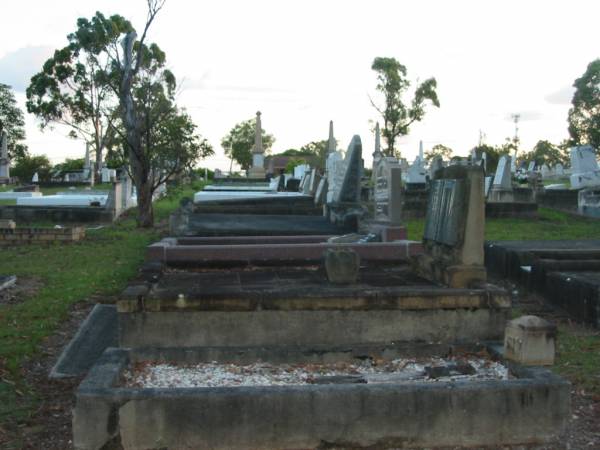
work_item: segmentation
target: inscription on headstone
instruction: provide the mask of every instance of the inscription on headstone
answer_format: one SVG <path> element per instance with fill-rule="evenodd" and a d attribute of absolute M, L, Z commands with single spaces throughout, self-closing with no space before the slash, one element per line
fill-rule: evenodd
<path fill-rule="evenodd" d="M 399 163 L 396 158 L 386 157 L 380 160 L 376 166 L 375 175 L 374 202 L 375 200 L 375 220 L 383 222 L 387 222 L 393 225 L 397 225 L 401 224 L 402 193 L 401 178 L 402 172 Z"/>
<path fill-rule="evenodd" d="M 448 245 L 454 245 L 458 243 L 462 237 L 460 224 L 461 225 L 464 214 L 465 204 L 464 200 L 465 194 L 465 182 L 461 179 L 442 179 L 433 181 L 429 195 L 429 199 L 426 218 L 424 237 L 425 239 Z"/>

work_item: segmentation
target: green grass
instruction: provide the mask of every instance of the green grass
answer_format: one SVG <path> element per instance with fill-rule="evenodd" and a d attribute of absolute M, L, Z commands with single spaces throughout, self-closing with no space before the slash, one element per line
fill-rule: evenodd
<path fill-rule="evenodd" d="M 133 214 L 129 218 L 97 230 L 88 230 L 85 240 L 77 244 L 49 246 L 30 246 L 1 250 L 0 274 L 14 274 L 20 277 L 36 277 L 42 281 L 43 287 L 34 295 L 15 305 L 0 305 L 0 425 L 9 422 L 13 424 L 27 418 L 33 411 L 38 400 L 35 391 L 25 383 L 20 372 L 21 365 L 26 359 L 36 355 L 40 343 L 47 337 L 53 334 L 61 322 L 67 318 L 70 306 L 95 294 L 110 295 L 121 291 L 144 259 L 146 246 L 158 239 L 158 233 L 156 229 L 144 230 L 135 228 L 135 218 Z M 156 223 L 164 222 L 170 212 L 177 207 L 182 196 L 191 196 L 199 187 L 183 189 L 173 195 L 162 199 L 155 204 Z"/>
<path fill-rule="evenodd" d="M 595 333 L 587 331 L 574 330 L 570 327 L 564 326 L 559 327 L 557 359 L 554 370 L 558 373 L 573 382 L 578 388 L 583 389 L 588 393 L 593 395 L 600 396 L 600 333 Z"/>
<path fill-rule="evenodd" d="M 545 208 L 538 209 L 539 219 L 486 219 L 485 240 L 549 240 L 572 239 L 600 239 L 600 220 L 581 217 Z M 424 225 L 424 219 L 408 220 L 408 238 L 414 240 L 422 240 Z"/>

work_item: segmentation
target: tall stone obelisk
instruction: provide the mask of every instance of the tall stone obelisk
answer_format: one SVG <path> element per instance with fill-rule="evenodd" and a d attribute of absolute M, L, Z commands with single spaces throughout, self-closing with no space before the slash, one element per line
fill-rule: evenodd
<path fill-rule="evenodd" d="M 0 138 L 0 183 L 8 183 L 10 176 L 10 160 L 8 155 L 7 140 L 7 135 L 5 131 L 3 131 Z"/>
<path fill-rule="evenodd" d="M 336 150 L 336 141 L 334 137 L 333 126 L 333 121 L 330 121 L 329 128 L 329 133 L 327 151 L 328 154 L 334 153 Z"/>
<path fill-rule="evenodd" d="M 381 138 L 379 124 L 377 121 L 375 131 L 375 149 L 372 155 L 373 157 L 373 167 L 374 169 L 377 163 L 380 159 L 381 159 L 383 155 L 381 151 L 380 136 Z"/>
<path fill-rule="evenodd" d="M 266 175 L 266 172 L 264 166 L 264 150 L 262 141 L 262 137 L 261 114 L 259 110 L 256 115 L 255 143 L 252 152 L 252 167 L 249 169 L 248 174 L 249 178 L 264 179 Z"/>

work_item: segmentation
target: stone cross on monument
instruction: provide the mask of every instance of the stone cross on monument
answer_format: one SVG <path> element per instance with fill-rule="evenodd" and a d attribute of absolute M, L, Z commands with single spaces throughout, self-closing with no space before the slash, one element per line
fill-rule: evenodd
<path fill-rule="evenodd" d="M 0 138 L 0 182 L 8 182 L 10 175 L 9 170 L 10 164 L 10 160 L 8 155 L 7 140 L 7 134 L 3 131 Z"/>
<path fill-rule="evenodd" d="M 329 128 L 329 135 L 327 149 L 327 153 L 330 154 L 336 151 L 336 141 L 334 137 L 333 128 L 333 121 L 330 121 Z"/>
<path fill-rule="evenodd" d="M 383 155 L 381 152 L 380 135 L 380 129 L 379 124 L 377 121 L 375 131 L 375 149 L 372 155 L 373 159 L 372 172 L 372 179 L 374 183 L 376 180 L 376 171 L 378 163 L 382 159 Z"/>
<path fill-rule="evenodd" d="M 261 114 L 259 110 L 256 114 L 255 143 L 252 152 L 252 166 L 247 173 L 250 178 L 257 178 L 264 179 L 266 175 L 264 167 L 264 150 L 262 141 L 262 137 Z"/>

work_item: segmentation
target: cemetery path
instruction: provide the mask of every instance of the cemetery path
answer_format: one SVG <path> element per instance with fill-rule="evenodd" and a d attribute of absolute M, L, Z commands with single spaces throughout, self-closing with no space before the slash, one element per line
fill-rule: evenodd
<path fill-rule="evenodd" d="M 77 386 L 81 382 L 81 378 L 55 379 L 49 379 L 48 374 L 64 348 L 73 337 L 93 307 L 96 302 L 90 300 L 74 304 L 70 309 L 68 319 L 64 321 L 56 333 L 48 337 L 39 348 L 38 356 L 27 361 L 22 368 L 24 378 L 34 390 L 40 401 L 39 406 L 27 423 L 16 432 L 13 438 L 13 444 L 7 444 L 7 448 L 67 450 L 72 449 L 71 417 L 74 397 L 73 393 Z"/>

